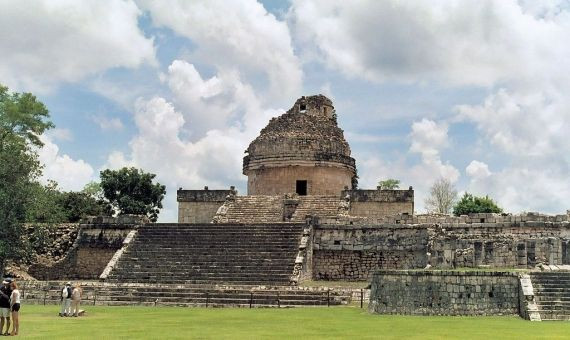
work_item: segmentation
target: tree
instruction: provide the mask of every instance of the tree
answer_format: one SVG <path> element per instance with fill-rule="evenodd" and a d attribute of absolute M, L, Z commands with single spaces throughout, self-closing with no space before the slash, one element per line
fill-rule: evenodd
<path fill-rule="evenodd" d="M 105 170 L 100 172 L 101 186 L 105 197 L 118 214 L 129 214 L 144 215 L 148 216 L 151 221 L 156 222 L 159 212 L 162 207 L 161 203 L 166 193 L 165 186 L 158 183 L 153 183 L 153 179 L 157 176 L 154 174 L 147 173 L 133 167 L 129 168 L 126 167 L 119 170 Z"/>
<path fill-rule="evenodd" d="M 385 179 L 387 180 L 382 180 L 378 182 L 378 186 L 379 186 L 381 190 L 391 190 L 398 189 L 400 184 L 400 180 L 394 179 Z"/>
<path fill-rule="evenodd" d="M 429 195 L 425 201 L 426 209 L 430 212 L 442 214 L 447 214 L 451 213 L 453 206 L 457 199 L 457 191 L 455 187 L 448 179 L 440 178 L 435 182 L 430 189 Z"/>
<path fill-rule="evenodd" d="M 465 215 L 472 213 L 501 213 L 502 209 L 490 198 L 487 196 L 483 197 L 479 197 L 471 195 L 472 194 L 465 193 L 461 199 L 457 203 L 453 208 L 453 212 L 456 216 Z"/>
<path fill-rule="evenodd" d="M 49 181 L 47 185 L 43 185 L 38 182 L 31 183 L 30 188 L 29 201 L 26 207 L 26 222 L 31 223 L 54 223 L 67 222 L 66 217 L 66 213 L 61 205 L 61 201 L 63 193 L 60 192 L 55 181 Z"/>
<path fill-rule="evenodd" d="M 33 191 L 33 183 L 41 173 L 41 169 L 36 150 L 43 145 L 39 137 L 46 130 L 54 126 L 49 120 L 49 113 L 46 107 L 30 93 L 10 93 L 7 87 L 0 85 L 0 275 L 3 275 L 4 268 L 6 261 L 24 257 L 26 250 L 25 241 L 23 237 L 23 224 L 26 218 L 26 209 Z"/>

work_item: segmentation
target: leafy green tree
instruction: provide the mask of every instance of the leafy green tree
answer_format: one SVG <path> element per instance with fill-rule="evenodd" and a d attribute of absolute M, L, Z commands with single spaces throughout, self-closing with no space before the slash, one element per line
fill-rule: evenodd
<path fill-rule="evenodd" d="M 385 179 L 387 180 L 382 180 L 378 182 L 378 186 L 379 186 L 381 190 L 391 190 L 398 189 L 400 184 L 400 180 L 394 179 Z"/>
<path fill-rule="evenodd" d="M 98 200 L 100 200 L 104 199 L 103 191 L 99 182 L 92 181 L 88 183 L 87 183 L 81 191 L 81 193 L 87 194 L 88 195 Z"/>
<path fill-rule="evenodd" d="M 89 216 L 112 215 L 112 210 L 108 203 L 100 199 L 97 199 L 87 193 L 70 191 L 61 193 L 58 203 L 65 215 L 65 222 L 78 222 L 83 218 Z"/>
<path fill-rule="evenodd" d="M 66 222 L 66 215 L 64 210 L 60 203 L 63 194 L 59 190 L 56 182 L 50 180 L 46 186 L 38 182 L 31 183 L 29 201 L 26 207 L 26 222 L 31 223 L 53 223 Z"/>
<path fill-rule="evenodd" d="M 39 137 L 46 130 L 54 126 L 49 120 L 49 113 L 46 107 L 30 93 L 10 93 L 8 88 L 0 85 L 0 275 L 3 275 L 4 268 L 6 261 L 24 257 L 27 248 L 23 236 L 23 224 L 26 218 L 26 209 L 34 190 L 34 182 L 41 173 L 41 167 L 35 151 L 43 145 Z"/>
<path fill-rule="evenodd" d="M 105 197 L 118 214 L 127 214 L 146 215 L 153 223 L 157 220 L 159 212 L 162 207 L 162 201 L 166 193 L 165 186 L 158 183 L 153 183 L 153 179 L 157 176 L 132 167 L 130 168 L 125 167 L 119 170 L 105 170 L 100 172 L 101 186 Z"/>
<path fill-rule="evenodd" d="M 461 199 L 457 203 L 454 207 L 453 210 L 454 215 L 458 216 L 462 215 L 466 215 L 470 213 L 500 213 L 503 211 L 492 199 L 487 196 L 481 197 L 474 196 L 466 192 Z"/>

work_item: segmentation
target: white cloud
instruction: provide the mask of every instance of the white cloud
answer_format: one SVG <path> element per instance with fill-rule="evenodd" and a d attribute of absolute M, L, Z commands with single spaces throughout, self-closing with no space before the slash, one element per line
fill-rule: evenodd
<path fill-rule="evenodd" d="M 480 179 L 488 177 L 492 174 L 491 173 L 486 163 L 475 160 L 473 160 L 466 168 L 466 172 L 468 176 L 472 177 L 474 179 Z"/>
<path fill-rule="evenodd" d="M 123 129 L 124 127 L 122 122 L 119 118 L 115 117 L 111 118 L 101 115 L 92 115 L 91 120 L 97 124 L 102 130 L 119 131 Z"/>
<path fill-rule="evenodd" d="M 117 67 L 135 68 L 144 63 L 155 64 L 153 41 L 145 37 L 138 27 L 137 19 L 141 12 L 131 0 L 85 1 L 73 1 L 67 0 L 55 1 L 5 0 L 0 5 L 0 79 L 9 86 L 17 90 L 48 92 L 60 82 L 74 82 L 107 69 Z"/>
<path fill-rule="evenodd" d="M 168 27 L 179 35 L 189 38 L 197 47 L 192 53 L 192 60 L 199 60 L 215 67 L 219 70 L 239 68 L 242 77 L 254 78 L 258 74 L 265 75 L 267 86 L 257 86 L 262 91 L 273 98 L 282 99 L 298 95 L 301 87 L 302 71 L 298 60 L 294 53 L 287 24 L 266 11 L 262 5 L 253 0 L 241 1 L 170 1 L 166 7 L 163 3 L 152 1 L 139 1 L 140 4 L 150 12 L 154 25 Z M 215 81 L 211 84 L 215 88 Z"/>
<path fill-rule="evenodd" d="M 351 2 L 340 0 L 299 0 L 293 2 L 289 17 L 297 39 L 304 48 L 307 55 L 315 57 L 350 77 L 359 77 L 375 81 L 394 80 L 417 82 L 425 81 L 446 82 L 453 84 L 491 85 L 497 82 L 515 78 L 532 78 L 546 69 L 555 69 L 561 64 L 568 65 L 569 44 L 562 43 L 570 33 L 568 12 L 548 10 L 549 16 L 533 16 L 545 7 L 527 9 L 514 0 L 461 2 L 440 0 L 425 2 L 397 1 L 361 1 L 358 6 Z"/>
<path fill-rule="evenodd" d="M 411 169 L 423 178 L 436 178 L 441 177 L 446 178 L 453 182 L 457 181 L 459 177 L 459 171 L 452 165 L 448 162 L 445 163 L 441 161 L 440 151 L 449 145 L 448 136 L 448 125 L 445 123 L 437 123 L 431 120 L 425 118 L 420 121 L 412 124 L 410 153 L 420 153 L 422 160 L 422 164 Z"/>
<path fill-rule="evenodd" d="M 178 107 L 161 97 L 146 99 L 141 98 L 136 102 L 134 116 L 138 131 L 136 136 L 129 143 L 130 149 L 127 154 L 116 152 L 111 153 L 107 161 L 106 167 L 136 166 L 157 174 L 157 180 L 167 186 L 167 196 L 164 203 L 166 208 L 161 215 L 161 221 L 176 220 L 176 191 L 177 187 L 192 188 L 202 188 L 205 184 L 212 188 L 226 188 L 234 184 L 245 194 L 245 176 L 241 175 L 242 158 L 249 142 L 255 137 L 271 117 L 283 112 L 262 107 L 252 87 L 233 76 L 218 74 L 205 81 L 192 64 L 180 61 L 174 61 L 164 79 L 173 88 L 174 96 L 195 93 L 186 101 L 182 101 Z M 197 138 L 192 133 L 194 127 L 192 123 L 193 118 L 220 114 L 218 127 L 211 127 Z"/>
<path fill-rule="evenodd" d="M 94 171 L 90 164 L 81 159 L 77 160 L 72 159 L 69 155 L 60 153 L 59 148 L 48 136 L 44 135 L 40 137 L 44 145 L 38 152 L 40 161 L 44 166 L 42 177 L 42 181 L 52 180 L 56 181 L 61 189 L 68 191 L 70 190 L 77 191 L 81 190 L 87 183 L 93 180 Z"/>

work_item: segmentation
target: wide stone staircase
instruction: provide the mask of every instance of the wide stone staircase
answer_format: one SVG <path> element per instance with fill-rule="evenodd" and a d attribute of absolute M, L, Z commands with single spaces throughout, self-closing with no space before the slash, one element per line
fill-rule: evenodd
<path fill-rule="evenodd" d="M 566 271 L 550 271 L 546 272 L 534 272 L 530 274 L 533 287 L 536 304 L 542 321 L 555 320 L 570 320 L 570 272 Z"/>
<path fill-rule="evenodd" d="M 311 288 L 276 286 L 236 286 L 155 284 L 133 283 L 82 282 L 82 308 L 87 309 L 89 305 L 109 305 L 113 306 L 126 305 L 161 306 L 210 307 L 243 307 L 247 308 L 268 307 L 333 306 L 350 303 L 353 292 L 346 290 L 319 288 Z M 60 292 L 65 282 L 51 281 L 24 281 L 19 283 L 24 304 L 42 304 L 47 305 L 60 303 Z"/>
<path fill-rule="evenodd" d="M 338 196 L 298 196 L 299 204 L 292 216 L 291 221 L 294 222 L 304 222 L 307 215 L 318 216 L 321 218 L 334 217 L 338 216 L 340 200 Z"/>
<path fill-rule="evenodd" d="M 256 195 L 254 196 L 237 196 L 234 200 L 225 202 L 223 207 L 213 219 L 218 223 L 273 223 L 283 221 L 283 209 L 282 196 L 272 196 Z"/>
<path fill-rule="evenodd" d="M 222 284 L 245 285 L 288 285 L 293 271 L 303 228 L 303 224 L 204 224 L 200 225 L 184 224 L 153 224 L 140 227 L 135 238 L 112 270 L 107 280 L 113 282 L 181 284 Z"/>

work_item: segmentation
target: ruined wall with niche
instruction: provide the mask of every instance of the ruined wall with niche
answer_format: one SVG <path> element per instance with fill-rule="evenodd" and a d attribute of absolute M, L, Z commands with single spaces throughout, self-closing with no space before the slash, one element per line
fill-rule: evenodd
<path fill-rule="evenodd" d="M 506 216 L 491 214 L 474 214 L 469 216 L 456 217 L 396 216 L 383 218 L 394 222 L 382 224 L 365 224 L 366 219 L 356 219 L 349 216 L 344 219 L 345 224 L 340 224 L 341 219 L 330 219 L 321 221 L 315 227 L 313 263 L 313 278 L 319 280 L 365 280 L 370 278 L 375 269 L 404 269 L 423 268 L 429 264 L 432 268 L 440 269 L 483 266 L 501 268 L 531 268 L 539 264 L 559 265 L 570 264 L 570 224 L 568 215 L 548 216 L 536 214 Z M 415 219 L 432 223 L 413 224 L 402 224 Z M 332 224 L 323 224 L 327 221 Z"/>

